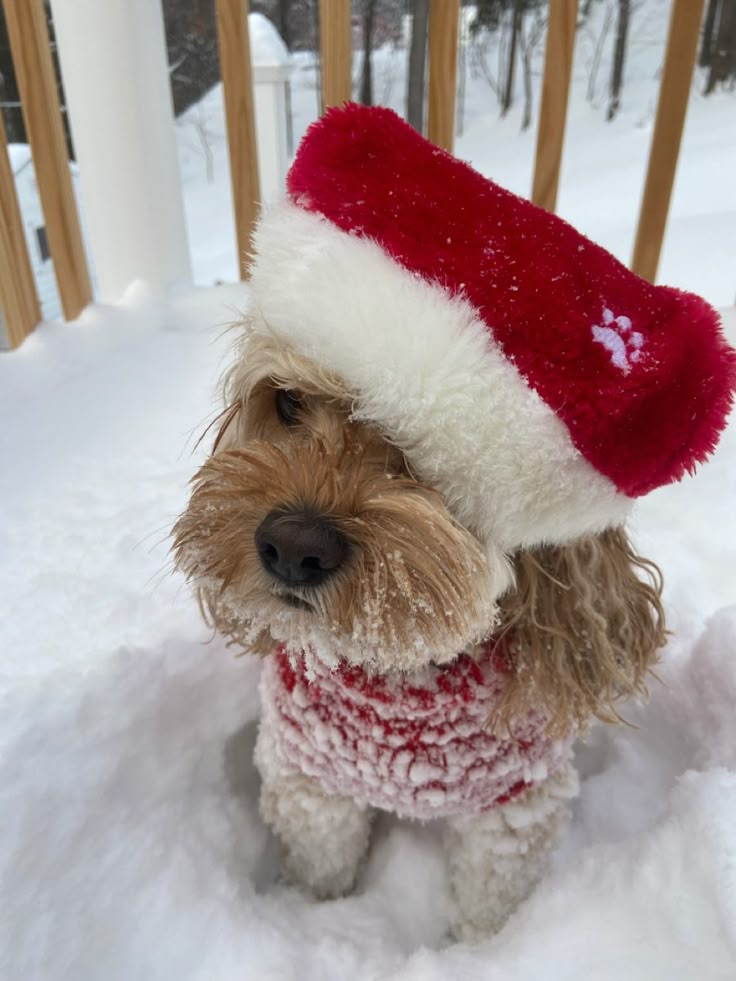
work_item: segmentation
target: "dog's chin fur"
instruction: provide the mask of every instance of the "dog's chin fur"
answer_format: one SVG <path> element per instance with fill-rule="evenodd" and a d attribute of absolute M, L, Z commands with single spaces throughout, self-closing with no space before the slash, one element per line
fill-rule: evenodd
<path fill-rule="evenodd" d="M 502 639 L 510 670 L 508 690 L 496 722 L 511 725 L 516 712 L 543 708 L 557 731 L 585 725 L 593 714 L 609 720 L 617 718 L 614 701 L 641 689 L 665 637 L 659 570 L 634 553 L 622 528 L 581 539 L 566 546 L 542 546 L 507 556 L 460 525 L 438 494 L 415 480 L 403 455 L 371 427 L 351 420 L 351 397 L 337 380 L 272 338 L 246 336 L 241 355 L 226 380 L 226 403 L 212 454 L 195 477 L 189 505 L 174 527 L 176 563 L 196 585 L 204 615 L 219 631 L 244 648 L 266 654 L 281 642 L 333 664 L 339 657 L 383 674 L 447 662 L 492 636 Z M 349 543 L 349 557 L 342 567 L 320 587 L 288 587 L 277 584 L 261 565 L 253 537 L 260 524 L 271 512 L 299 510 L 326 517 Z M 298 390 L 303 402 L 296 424 L 285 426 L 276 412 L 276 389 Z"/>

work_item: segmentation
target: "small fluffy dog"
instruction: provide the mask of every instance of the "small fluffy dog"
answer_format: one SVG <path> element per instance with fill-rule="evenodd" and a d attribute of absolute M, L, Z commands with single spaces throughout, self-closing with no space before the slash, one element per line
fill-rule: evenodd
<path fill-rule="evenodd" d="M 387 110 L 347 106 L 328 114 L 305 138 L 289 177 L 289 200 L 260 219 L 252 274 L 253 306 L 225 386 L 225 404 L 211 455 L 194 479 L 191 500 L 174 529 L 176 562 L 195 585 L 207 620 L 239 646 L 265 655 L 261 686 L 263 713 L 256 750 L 263 816 L 283 842 L 288 873 L 320 897 L 334 897 L 353 887 L 377 808 L 420 820 L 443 818 L 458 936 L 473 937 L 495 931 L 535 884 L 562 829 L 577 786 L 570 745 L 593 717 L 616 720 L 615 700 L 640 691 L 665 639 L 659 571 L 633 550 L 622 524 L 633 498 L 679 476 L 714 448 L 734 386 L 734 356 L 722 341 L 714 313 L 698 298 L 646 285 L 562 222 L 503 191 L 429 144 Z"/>

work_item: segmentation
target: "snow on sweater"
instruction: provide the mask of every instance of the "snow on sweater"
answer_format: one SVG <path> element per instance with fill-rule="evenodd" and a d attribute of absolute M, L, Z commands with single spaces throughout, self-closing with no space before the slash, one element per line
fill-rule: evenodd
<path fill-rule="evenodd" d="M 550 737 L 544 730 L 545 716 L 535 712 L 514 721 L 512 733 L 492 734 L 487 721 L 504 693 L 508 669 L 490 646 L 478 661 L 464 654 L 447 666 L 429 666 L 419 679 L 370 675 L 363 669 L 343 662 L 335 669 L 310 656 L 308 667 L 303 653 L 288 652 L 283 645 L 264 664 L 261 685 L 264 724 L 269 727 L 281 765 L 315 778 L 327 793 L 349 796 L 360 803 L 421 820 L 482 812 L 507 801 L 554 773 L 568 759 L 573 736 L 562 740 Z"/>

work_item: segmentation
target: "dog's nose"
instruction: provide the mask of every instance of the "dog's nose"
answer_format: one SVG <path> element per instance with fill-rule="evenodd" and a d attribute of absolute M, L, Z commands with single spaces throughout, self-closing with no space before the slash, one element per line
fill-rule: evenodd
<path fill-rule="evenodd" d="M 273 511 L 265 518 L 255 533 L 255 543 L 261 561 L 266 571 L 276 578 L 290 585 L 319 585 L 340 567 L 347 556 L 348 544 L 345 538 L 329 520 L 309 513 Z"/>

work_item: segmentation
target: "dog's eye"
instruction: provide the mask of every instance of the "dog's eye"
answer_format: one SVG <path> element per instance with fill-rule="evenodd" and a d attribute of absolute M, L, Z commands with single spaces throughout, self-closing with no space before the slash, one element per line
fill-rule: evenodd
<path fill-rule="evenodd" d="M 302 403 L 299 393 L 292 390 L 288 390 L 278 389 L 275 398 L 276 410 L 279 418 L 285 426 L 291 426 L 297 423 Z"/>

